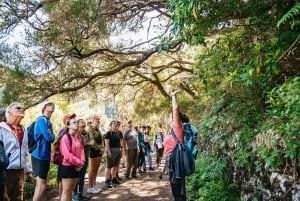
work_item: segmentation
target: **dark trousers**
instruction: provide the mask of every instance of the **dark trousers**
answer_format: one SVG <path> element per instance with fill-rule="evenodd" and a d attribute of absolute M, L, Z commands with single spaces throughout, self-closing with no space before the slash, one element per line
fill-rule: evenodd
<path fill-rule="evenodd" d="M 185 177 L 184 177 L 181 179 L 176 179 L 176 183 L 174 183 L 172 179 L 173 177 L 174 171 L 170 171 L 169 169 L 169 179 L 171 187 L 172 194 L 174 199 L 174 201 L 187 201 L 186 194 Z M 167 168 L 169 163 L 170 158 L 170 154 L 166 159 L 166 161 L 165 161 Z"/>
<path fill-rule="evenodd" d="M 171 182 L 172 174 L 174 174 L 174 172 L 173 171 L 169 171 L 169 179 L 171 186 L 172 194 L 174 198 L 174 201 L 186 201 L 186 191 L 185 182 L 185 178 L 182 179 L 181 182 L 173 183 Z"/>
<path fill-rule="evenodd" d="M 6 174 L 4 170 L 0 170 L 0 200 L 3 201 L 4 199 L 5 182 Z"/>
<path fill-rule="evenodd" d="M 145 154 L 143 150 L 141 149 L 140 149 L 138 157 L 138 165 L 139 167 L 143 166 L 143 165 L 145 161 Z"/>
<path fill-rule="evenodd" d="M 83 168 L 79 171 L 79 175 L 78 178 L 77 183 L 74 189 L 74 193 L 75 195 L 80 194 L 82 195 L 84 187 L 84 183 L 85 175 L 87 170 L 88 164 L 88 159 L 87 159 L 84 164 Z"/>
<path fill-rule="evenodd" d="M 138 150 L 136 149 L 128 149 L 127 152 L 128 153 L 127 156 L 127 164 L 125 176 L 129 176 L 131 171 L 131 176 L 136 176 L 136 174 L 138 163 Z"/>
<path fill-rule="evenodd" d="M 24 189 L 24 169 L 15 169 L 11 170 L 6 170 L 6 185 L 4 195 L 4 201 L 8 201 L 25 200 L 23 199 Z"/>

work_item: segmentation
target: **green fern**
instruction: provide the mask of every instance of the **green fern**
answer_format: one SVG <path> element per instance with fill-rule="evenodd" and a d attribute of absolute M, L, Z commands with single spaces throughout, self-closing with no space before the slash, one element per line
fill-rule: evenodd
<path fill-rule="evenodd" d="M 300 13 L 300 3 L 298 3 L 290 10 L 278 21 L 277 26 L 278 27 L 286 22 L 290 20 L 297 15 L 299 15 Z M 295 24 L 300 24 L 296 22 L 298 21 L 292 23 L 292 27 L 294 27 Z"/>

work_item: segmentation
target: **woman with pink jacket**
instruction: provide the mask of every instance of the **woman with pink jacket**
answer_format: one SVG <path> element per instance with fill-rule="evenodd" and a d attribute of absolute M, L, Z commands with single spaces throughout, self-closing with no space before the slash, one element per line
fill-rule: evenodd
<path fill-rule="evenodd" d="M 72 193 L 77 181 L 79 171 L 83 166 L 85 161 L 84 150 L 81 140 L 78 134 L 78 121 L 74 118 L 69 120 L 68 119 L 66 131 L 61 138 L 60 145 L 60 151 L 63 156 L 63 160 L 60 166 L 59 177 L 62 181 L 62 190 L 61 201 L 72 201 Z"/>

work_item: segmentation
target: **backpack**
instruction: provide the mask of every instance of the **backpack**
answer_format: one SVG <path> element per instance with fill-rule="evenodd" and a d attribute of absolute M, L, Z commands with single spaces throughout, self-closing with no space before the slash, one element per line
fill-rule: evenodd
<path fill-rule="evenodd" d="M 6 170 L 7 166 L 8 168 L 9 163 L 9 159 L 7 155 L 6 154 L 5 149 L 4 151 L 4 146 L 2 141 L 0 141 L 0 170 L 2 171 Z"/>
<path fill-rule="evenodd" d="M 154 143 L 156 149 L 162 149 L 163 147 L 164 136 L 162 135 L 161 137 L 161 141 L 163 141 L 159 144 L 157 143 L 157 139 L 158 137 L 156 133 Z"/>
<path fill-rule="evenodd" d="M 173 130 L 172 128 L 171 133 L 172 136 L 176 142 L 176 146 L 175 147 L 171 153 L 171 156 L 174 164 L 172 166 L 175 172 L 182 176 L 189 176 L 195 172 L 195 160 L 192 154 L 192 151 L 189 149 L 187 144 L 185 143 L 181 144 L 175 134 Z"/>
<path fill-rule="evenodd" d="M 29 153 L 31 153 L 35 150 L 37 146 L 37 142 L 34 137 L 34 129 L 36 121 L 36 120 L 30 124 L 27 128 L 28 142 L 28 147 Z M 42 137 L 42 136 L 41 134 L 38 139 L 39 141 Z M 39 116 L 38 118 L 40 118 Z M 48 123 L 48 120 L 47 121 Z"/>
<path fill-rule="evenodd" d="M 51 152 L 51 156 L 50 161 L 55 164 L 58 165 L 60 165 L 61 164 L 63 160 L 63 156 L 60 151 L 60 142 L 63 136 L 66 135 L 67 135 L 70 142 L 71 147 L 72 145 L 72 141 L 71 137 L 69 133 L 64 133 L 62 134 L 58 137 L 58 138 L 53 144 L 53 150 Z"/>
<path fill-rule="evenodd" d="M 196 137 L 197 133 L 194 132 L 192 128 L 192 125 L 189 123 L 183 123 L 183 127 L 185 139 L 185 142 L 190 150 L 193 151 L 194 147 L 197 143 Z"/>

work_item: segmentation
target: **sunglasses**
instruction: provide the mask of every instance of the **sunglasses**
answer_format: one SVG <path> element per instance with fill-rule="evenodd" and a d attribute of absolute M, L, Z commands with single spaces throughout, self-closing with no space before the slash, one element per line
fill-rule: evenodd
<path fill-rule="evenodd" d="M 24 110 L 26 109 L 20 106 L 16 106 L 18 107 L 14 107 L 14 109 L 26 111 Z"/>

